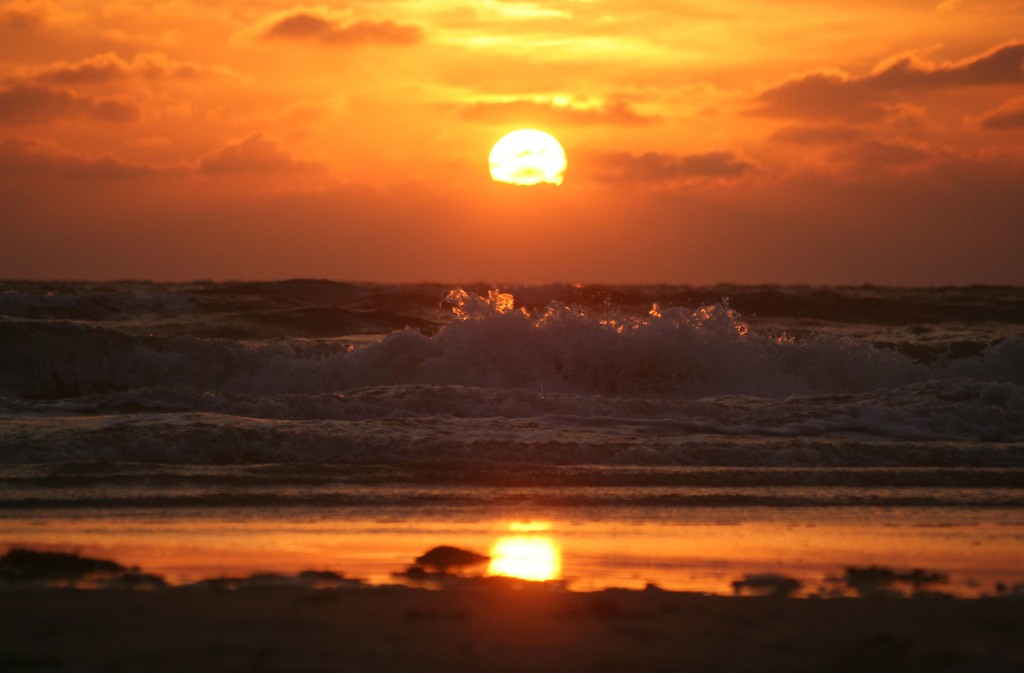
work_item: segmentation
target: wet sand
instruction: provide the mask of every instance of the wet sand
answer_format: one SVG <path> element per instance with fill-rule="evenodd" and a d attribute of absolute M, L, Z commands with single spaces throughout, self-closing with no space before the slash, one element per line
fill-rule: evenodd
<path fill-rule="evenodd" d="M 966 600 L 947 598 L 808 599 L 710 596 L 657 590 L 577 592 L 527 585 L 514 589 L 497 582 L 435 591 L 394 587 L 350 589 L 271 587 L 230 590 L 180 587 L 151 591 L 12 588 L 0 592 L 0 671 L 273 671 L 306 672 L 351 671 L 453 672 L 466 671 L 969 671 L 1024 671 L 1024 653 L 1019 638 L 1024 629 L 1024 600 L 1011 597 Z"/>

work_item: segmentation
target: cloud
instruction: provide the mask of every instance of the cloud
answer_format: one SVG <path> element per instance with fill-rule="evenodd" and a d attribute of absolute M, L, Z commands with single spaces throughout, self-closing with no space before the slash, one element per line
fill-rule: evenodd
<path fill-rule="evenodd" d="M 140 117 L 140 111 L 134 103 L 113 99 L 102 99 L 78 95 L 64 90 L 32 85 L 19 84 L 5 88 L 0 88 L 0 122 L 23 125 L 47 122 L 60 117 L 81 117 L 103 122 L 120 123 L 134 121 Z"/>
<path fill-rule="evenodd" d="M 992 49 L 978 56 L 968 58 L 958 62 L 935 65 L 912 55 L 900 57 L 885 63 L 864 82 L 884 89 L 939 88 L 1010 84 L 1024 84 L 1024 42 L 1012 42 Z"/>
<path fill-rule="evenodd" d="M 876 120 L 885 117 L 885 107 L 875 102 L 876 95 L 866 96 L 863 85 L 843 74 L 830 72 L 810 74 L 768 90 L 758 96 L 758 106 L 753 112 L 768 116 L 791 117 L 809 116 L 825 118 L 844 118 L 862 121 Z"/>
<path fill-rule="evenodd" d="M 372 44 L 401 46 L 414 44 L 422 40 L 422 30 L 416 26 L 399 24 L 392 21 L 358 21 L 350 23 L 343 23 L 342 19 L 307 10 L 299 10 L 274 17 L 262 31 L 261 35 L 263 39 L 311 40 L 333 45 L 346 46 L 361 44 Z"/>
<path fill-rule="evenodd" d="M 1008 101 L 996 109 L 986 113 L 973 120 L 986 130 L 999 130 L 1024 129 L 1024 96 L 1020 96 Z"/>
<path fill-rule="evenodd" d="M 509 198 L 498 209 L 492 197 L 459 187 L 424 184 L 389 191 L 343 185 L 323 190 L 254 189 L 247 180 L 232 189 L 211 180 L 208 185 L 139 180 L 144 189 L 129 189 L 114 179 L 99 188 L 38 179 L 26 188 L 12 178 L 2 181 L 8 188 L 0 202 L 0 216 L 12 245 L 0 248 L 0 268 L 13 277 L 143 277 L 157 279 L 328 276 L 342 267 L 349 276 L 384 282 L 508 277 L 527 284 L 575 279 L 581 282 L 798 283 L 923 285 L 1024 282 L 1019 250 L 1024 249 L 1022 161 L 1005 156 L 1000 163 L 954 160 L 900 176 L 864 172 L 854 181 L 830 172 L 800 171 L 769 179 L 723 181 L 711 189 L 640 190 L 592 189 L 586 199 L 567 199 L 559 189 L 543 200 L 556 208 L 538 210 L 536 199 Z M 543 232 L 545 246 L 521 227 L 525 217 L 538 218 L 535 228 Z M 445 256 L 445 250 L 471 248 L 480 254 Z M 466 226 L 485 217 L 493 227 Z M 696 251 L 681 262 L 680 251 Z"/>
<path fill-rule="evenodd" d="M 98 179 L 122 179 L 146 176 L 154 174 L 151 169 L 126 163 L 110 156 L 95 158 L 76 155 L 67 152 L 54 144 L 38 140 L 28 140 L 9 138 L 0 143 L 0 174 L 8 174 L 19 177 L 32 176 L 50 176 Z"/>
<path fill-rule="evenodd" d="M 181 163 L 151 167 L 129 163 L 111 156 L 97 157 L 75 154 L 48 140 L 9 138 L 0 142 L 0 175 L 23 177 L 30 176 L 53 176 L 65 178 L 120 179 L 144 176 L 167 177 L 182 177 L 201 173 L 217 175 L 252 174 L 314 173 L 326 171 L 320 163 L 296 160 L 276 143 L 258 133 L 240 140 L 232 141 L 196 162 Z M 171 142 L 162 138 L 151 138 L 143 145 L 165 147 Z"/>
<path fill-rule="evenodd" d="M 129 64 L 113 53 L 105 53 L 74 63 L 59 62 L 38 71 L 32 79 L 40 82 L 66 85 L 73 84 L 89 84 L 106 82 L 124 77 L 130 70 Z"/>
<path fill-rule="evenodd" d="M 75 9 L 65 7 L 68 3 L 57 0 L 10 0 L 0 3 L 0 30 L 12 33 L 31 33 L 45 24 L 51 26 L 66 24 L 82 17 L 81 13 Z"/>
<path fill-rule="evenodd" d="M 152 167 L 129 163 L 111 156 L 96 157 L 75 154 L 48 140 L 9 138 L 0 142 L 0 175 L 19 177 L 37 176 L 96 179 L 123 179 L 147 176 L 162 177 L 183 177 L 200 173 L 217 175 L 248 174 L 316 173 L 324 171 L 325 167 L 319 163 L 296 160 L 276 143 L 258 134 L 231 142 L 196 162 L 182 163 Z M 153 139 L 162 147 L 171 141 Z"/>
<path fill-rule="evenodd" d="M 220 174 L 298 172 L 313 172 L 323 170 L 323 166 L 316 163 L 296 160 L 276 143 L 260 134 L 254 134 L 243 139 L 231 142 L 215 152 L 203 158 L 199 164 L 199 170 L 206 173 Z"/>
<path fill-rule="evenodd" d="M 837 118 L 871 120 L 885 117 L 896 94 L 910 91 L 981 86 L 1024 84 L 1024 42 L 1011 42 L 965 60 L 937 65 L 912 55 L 904 55 L 884 62 L 870 75 L 858 78 L 836 71 L 820 72 L 804 75 L 762 92 L 758 97 L 755 113 L 769 116 Z"/>
<path fill-rule="evenodd" d="M 830 145 L 846 143 L 858 139 L 863 135 L 863 131 L 854 127 L 834 125 L 827 126 L 788 126 L 779 129 L 772 134 L 771 139 L 779 141 L 807 145 Z"/>
<path fill-rule="evenodd" d="M 235 75 L 226 68 L 172 59 L 160 52 L 151 52 L 138 54 L 129 62 L 111 51 L 71 63 L 67 62 L 58 62 L 32 72 L 28 79 L 37 83 L 65 85 L 80 85 L 101 84 L 133 77 L 141 77 L 147 79 L 164 79 L 168 78 L 193 79 L 210 75 Z"/>
<path fill-rule="evenodd" d="M 560 123 L 582 125 L 606 124 L 613 125 L 642 125 L 656 121 L 655 117 L 646 116 L 635 111 L 627 102 L 619 100 L 607 101 L 596 107 L 587 107 L 557 104 L 553 102 L 517 99 L 503 102 L 481 102 L 470 105 L 463 110 L 462 115 L 465 119 L 475 121 L 531 123 L 529 122 Z"/>
<path fill-rule="evenodd" d="M 925 170 L 949 161 L 954 154 L 947 148 L 938 147 L 907 137 L 896 137 L 890 127 L 876 137 L 863 127 L 837 125 L 811 126 L 796 125 L 780 128 L 769 137 L 772 141 L 805 146 L 811 148 L 802 154 L 804 167 L 813 166 L 834 176 L 842 176 L 846 179 L 862 179 L 886 175 L 905 174 L 909 171 Z"/>
<path fill-rule="evenodd" d="M 42 24 L 44 17 L 44 13 L 27 7 L 23 8 L 16 5 L 13 5 L 0 8 L 0 29 L 4 29 L 16 31 L 28 31 L 37 27 Z"/>
<path fill-rule="evenodd" d="M 704 178 L 736 178 L 754 169 L 753 164 L 739 159 L 735 153 L 727 151 L 718 151 L 699 154 L 679 155 L 654 152 L 646 152 L 639 155 L 627 152 L 604 152 L 591 157 L 584 162 L 592 167 L 593 175 L 596 180 L 605 182 L 658 184 L 688 181 Z"/>
<path fill-rule="evenodd" d="M 873 138 L 868 138 L 846 146 L 834 154 L 835 159 L 851 164 L 860 169 L 874 175 L 882 174 L 886 169 L 898 169 L 913 166 L 923 167 L 929 165 L 931 161 L 939 158 L 939 153 L 928 145 L 905 140 L 881 140 Z"/>

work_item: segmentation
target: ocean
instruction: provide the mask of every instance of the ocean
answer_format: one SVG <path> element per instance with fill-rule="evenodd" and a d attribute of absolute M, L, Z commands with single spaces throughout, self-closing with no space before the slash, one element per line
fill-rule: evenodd
<path fill-rule="evenodd" d="M 850 564 L 940 567 L 957 593 L 983 593 L 1024 581 L 1024 289 L 1007 287 L 888 288 L 874 287 L 503 285 L 380 284 L 293 280 L 277 282 L 0 282 L 0 545 L 104 552 L 186 582 L 205 574 L 331 566 L 381 582 L 430 545 L 454 542 L 487 550 L 503 532 L 557 541 L 560 566 L 554 577 L 585 587 L 655 584 L 721 593 L 745 573 L 770 571 L 821 582 Z"/>

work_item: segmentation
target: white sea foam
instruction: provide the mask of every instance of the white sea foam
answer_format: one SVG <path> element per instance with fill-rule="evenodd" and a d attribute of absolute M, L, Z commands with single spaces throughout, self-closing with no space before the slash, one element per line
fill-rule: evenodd
<path fill-rule="evenodd" d="M 633 307 L 634 299 L 577 305 L 555 300 L 525 309 L 508 293 L 451 292 L 442 304 L 452 315 L 430 329 L 400 329 L 371 338 L 225 338 L 161 332 L 168 315 L 143 319 L 140 312 L 168 310 L 158 290 L 147 286 L 104 304 L 101 312 L 115 314 L 119 302 L 134 305 L 131 330 L 116 320 L 10 316 L 0 322 L 0 463 L 47 461 L 274 462 L 532 461 L 543 464 L 768 465 L 1024 465 L 1024 336 L 999 337 L 970 347 L 968 356 L 923 360 L 833 326 L 797 336 L 756 328 L 724 302 L 697 307 Z M 303 283 L 259 289 L 258 307 L 292 305 L 307 295 L 364 299 L 365 287 Z M 385 305 L 398 300 L 395 316 L 410 312 L 408 288 L 399 300 L 380 289 L 372 307 L 347 307 L 348 315 L 372 311 L 368 324 L 380 325 Z M 223 326 L 225 308 L 244 303 L 248 289 L 203 288 L 218 301 L 215 319 Z M 86 310 L 70 299 L 48 305 L 47 311 Z M 573 287 L 532 291 L 540 297 L 573 295 Z M 427 301 L 417 289 L 416 307 Z"/>
<path fill-rule="evenodd" d="M 859 392 L 935 380 L 963 379 L 1024 384 L 1024 338 L 1009 338 L 974 357 L 925 365 L 895 351 L 845 337 L 823 336 L 798 340 L 753 332 L 729 306 L 719 304 L 697 308 L 654 308 L 651 315 L 641 317 L 609 311 L 597 315 L 563 305 L 550 305 L 531 314 L 499 303 L 503 294 L 488 299 L 456 294 L 456 318 L 430 334 L 406 328 L 354 349 L 346 340 L 275 339 L 254 341 L 209 338 L 132 335 L 109 327 L 56 321 L 8 320 L 0 325 L 4 342 L 2 392 L 9 395 L 56 396 L 160 386 L 255 394 L 334 393 L 360 387 L 417 383 L 573 393 L 687 398 L 743 394 L 770 396 Z"/>

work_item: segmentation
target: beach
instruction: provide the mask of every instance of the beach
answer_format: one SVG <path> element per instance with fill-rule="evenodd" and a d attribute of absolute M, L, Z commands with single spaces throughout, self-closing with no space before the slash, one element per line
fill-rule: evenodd
<path fill-rule="evenodd" d="M 436 591 L 400 588 L 330 589 L 271 587 L 228 590 L 181 588 L 150 591 L 38 589 L 0 591 L 0 666 L 6 671 L 381 671 L 731 671 L 1019 671 L 1024 664 L 1019 638 L 1024 622 L 1020 599 L 795 599 L 771 597 L 721 597 L 653 590 L 637 591 L 566 592 L 540 587 L 477 586 Z"/>
<path fill-rule="evenodd" d="M 491 286 L 393 285 L 298 280 L 264 283 L 2 282 L 0 300 L 0 668 L 5 671 L 403 671 L 407 670 L 1018 671 L 1024 570 L 1024 296 L 1021 289 L 725 286 Z M 462 549 L 471 567 L 424 561 L 438 546 Z"/>

